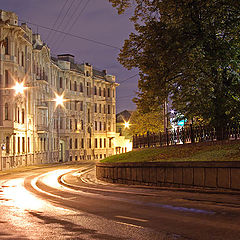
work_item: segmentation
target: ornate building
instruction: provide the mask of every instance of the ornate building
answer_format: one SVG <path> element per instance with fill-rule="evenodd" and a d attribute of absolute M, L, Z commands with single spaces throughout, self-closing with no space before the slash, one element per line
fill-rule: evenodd
<path fill-rule="evenodd" d="M 115 77 L 107 74 L 106 70 L 100 71 L 87 63 L 79 64 L 74 61 L 74 55 L 65 54 L 52 57 L 48 46 L 42 42 L 39 34 L 33 34 L 31 29 L 26 24 L 18 25 L 18 18 L 15 13 L 0 10 L 0 128 L 0 142 L 1 170 L 17 166 L 62 161 L 73 161 L 99 159 L 115 154 L 116 128 L 116 109 L 115 92 L 116 88 Z M 64 104 L 57 105 L 56 99 L 63 97 Z"/>

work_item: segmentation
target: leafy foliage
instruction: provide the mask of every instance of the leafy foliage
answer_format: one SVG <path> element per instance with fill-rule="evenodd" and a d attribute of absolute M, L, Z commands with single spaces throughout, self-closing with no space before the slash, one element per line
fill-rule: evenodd
<path fill-rule="evenodd" d="M 135 100 L 138 106 L 147 112 L 152 110 L 146 106 L 159 106 L 167 97 L 171 98 L 174 109 L 189 119 L 196 117 L 200 118 L 217 128 L 240 120 L 240 37 L 240 7 L 239 0 L 154 0 L 150 1 L 144 0 L 109 0 L 121 15 L 127 7 L 135 7 L 135 12 L 131 19 L 135 25 L 136 33 L 131 33 L 129 37 L 125 42 L 119 56 L 120 63 L 128 69 L 136 67 L 140 70 L 139 91 L 138 98 Z"/>
<path fill-rule="evenodd" d="M 163 112 L 156 111 L 152 111 L 145 113 L 142 112 L 138 110 L 136 110 L 132 115 L 130 119 L 130 127 L 129 131 L 131 135 L 140 134 L 145 134 L 148 132 L 152 132 L 156 133 L 162 131 L 163 131 Z"/>

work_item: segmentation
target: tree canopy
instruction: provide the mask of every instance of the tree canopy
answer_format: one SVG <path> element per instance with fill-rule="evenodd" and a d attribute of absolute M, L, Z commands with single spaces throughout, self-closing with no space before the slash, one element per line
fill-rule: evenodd
<path fill-rule="evenodd" d="M 172 101 L 173 108 L 189 119 L 197 116 L 207 121 L 216 128 L 240 121 L 240 12 L 240 0 L 150 0 L 109 0 L 117 9 L 119 14 L 123 13 L 126 8 L 132 7 L 136 10 L 130 20 L 134 22 L 136 32 L 130 34 L 119 54 L 119 62 L 128 69 L 136 67 L 140 70 L 139 90 L 138 97 L 135 101 L 140 108 L 150 111 L 153 106 L 158 106 L 170 97 Z"/>
<path fill-rule="evenodd" d="M 145 113 L 142 112 L 138 110 L 134 111 L 130 119 L 130 129 L 128 130 L 131 135 L 140 134 L 145 134 L 148 132 L 152 132 L 156 133 L 161 132 L 164 130 L 163 127 L 163 112 L 156 111 L 152 111 Z"/>

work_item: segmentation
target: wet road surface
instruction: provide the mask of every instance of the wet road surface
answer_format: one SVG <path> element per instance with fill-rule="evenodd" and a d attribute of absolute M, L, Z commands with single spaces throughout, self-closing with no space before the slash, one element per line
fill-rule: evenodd
<path fill-rule="evenodd" d="M 108 239 L 113 240 L 130 239 L 169 240 L 192 239 L 240 239 L 240 194 L 212 194 L 162 190 L 107 184 L 96 180 L 94 164 L 87 162 L 77 165 L 61 165 L 8 175 L 0 176 L 0 239 Z"/>

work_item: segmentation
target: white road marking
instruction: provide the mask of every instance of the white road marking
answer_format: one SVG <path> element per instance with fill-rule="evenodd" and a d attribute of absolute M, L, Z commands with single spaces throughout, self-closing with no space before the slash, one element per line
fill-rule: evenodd
<path fill-rule="evenodd" d="M 114 217 L 125 219 L 137 221 L 142 222 L 148 222 L 148 220 L 138 218 L 134 218 L 125 216 L 116 216 Z"/>
<path fill-rule="evenodd" d="M 115 221 L 115 222 L 120 224 L 129 226 L 137 228 L 139 228 L 143 229 L 143 227 L 141 226 L 136 225 L 123 222 L 121 222 Z"/>

